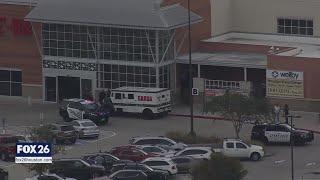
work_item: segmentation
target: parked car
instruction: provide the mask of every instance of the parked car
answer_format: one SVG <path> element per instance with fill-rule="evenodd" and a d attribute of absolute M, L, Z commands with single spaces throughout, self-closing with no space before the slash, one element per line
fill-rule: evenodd
<path fill-rule="evenodd" d="M 51 167 L 50 166 L 49 172 L 73 178 L 80 180 L 87 180 L 92 178 L 99 177 L 105 175 L 105 168 L 102 166 L 92 165 L 81 159 L 61 159 L 59 160 L 54 160 Z"/>
<path fill-rule="evenodd" d="M 187 156 L 176 156 L 171 158 L 174 163 L 176 164 L 178 171 L 178 173 L 190 173 L 192 169 L 196 164 L 200 162 L 200 161 L 191 157 Z"/>
<path fill-rule="evenodd" d="M 17 135 L 18 141 L 19 142 L 24 143 L 22 142 L 29 143 L 33 142 L 31 139 L 30 135 Z"/>
<path fill-rule="evenodd" d="M 103 124 L 107 124 L 110 115 L 110 111 L 108 111 L 103 108 L 102 108 L 96 103 L 92 101 L 88 101 L 83 99 L 66 99 L 61 102 L 59 109 L 59 112 L 60 116 L 65 120 L 63 121 L 71 122 L 69 121 L 76 120 L 87 119 L 91 120 L 98 125 Z"/>
<path fill-rule="evenodd" d="M 158 169 L 160 170 L 167 171 L 170 175 L 174 175 L 177 174 L 178 171 L 176 165 L 170 158 L 162 157 L 151 157 L 142 161 L 141 163 L 145 164 L 149 166 L 154 169 Z"/>
<path fill-rule="evenodd" d="M 18 141 L 18 137 L 16 135 L 8 134 L 0 134 L 0 159 L 4 161 L 13 161 L 15 157 L 16 151 L 16 144 Z"/>
<path fill-rule="evenodd" d="M 261 160 L 264 155 L 264 151 L 263 147 L 255 145 L 248 144 L 238 139 L 226 139 L 220 144 L 215 144 L 213 147 L 212 151 L 217 153 L 218 152 L 223 154 L 226 156 L 231 157 L 244 159 L 242 158 L 248 158 L 252 160 L 252 161 L 256 161 Z"/>
<path fill-rule="evenodd" d="M 167 149 L 176 150 L 174 151 L 181 150 L 187 147 L 187 145 L 182 143 L 175 142 L 175 141 L 165 137 L 134 137 L 129 140 L 129 142 L 130 144 L 135 145 L 155 145 L 163 147 Z"/>
<path fill-rule="evenodd" d="M 46 125 L 51 132 L 53 133 L 52 142 L 54 144 L 73 144 L 76 142 L 77 138 L 77 132 L 73 127 L 73 126 L 66 124 L 62 124 L 52 123 L 54 124 L 50 124 Z"/>
<path fill-rule="evenodd" d="M 85 119 L 83 120 L 75 120 L 71 122 L 71 124 L 75 129 L 78 132 L 79 138 L 94 137 L 98 137 L 100 133 L 100 131 L 98 127 L 94 122 L 90 120 Z"/>
<path fill-rule="evenodd" d="M 135 147 L 138 148 L 148 153 L 152 153 L 160 156 L 167 156 L 175 153 L 175 151 L 166 149 L 162 147 L 158 146 L 148 145 L 143 145 L 139 146 L 139 145 Z"/>
<path fill-rule="evenodd" d="M 290 138 L 291 126 L 287 124 L 259 124 L 261 125 L 256 125 L 252 128 L 251 137 L 252 140 L 258 140 L 263 142 L 267 144 L 268 143 L 290 143 Z M 292 131 L 293 141 L 296 144 L 304 144 L 310 142 L 314 140 L 314 136 L 313 132 L 299 129 L 292 127 Z"/>
<path fill-rule="evenodd" d="M 100 176 L 102 177 L 97 177 L 89 180 L 112 180 L 107 176 Z"/>
<path fill-rule="evenodd" d="M 119 171 L 118 171 L 109 176 L 110 179 L 113 180 L 148 180 L 148 176 L 142 171 L 138 170 L 121 170 Z"/>
<path fill-rule="evenodd" d="M 170 156 L 187 156 L 191 157 L 195 159 L 200 159 L 209 160 L 211 157 L 212 152 L 211 147 L 188 147 L 184 149 L 180 151 L 179 151 L 173 155 Z"/>
<path fill-rule="evenodd" d="M 110 173 L 112 168 L 114 164 L 125 163 L 129 163 L 134 161 L 126 160 L 121 160 L 117 157 L 112 155 L 113 154 L 105 153 L 96 153 L 94 154 L 85 154 L 87 155 L 83 156 L 83 160 L 84 160 L 89 163 L 95 165 L 103 166 L 105 169 L 106 173 Z"/>
<path fill-rule="evenodd" d="M 112 154 L 117 157 L 121 159 L 134 161 L 135 162 L 139 162 L 147 158 L 156 156 L 156 155 L 151 153 L 147 153 L 140 149 L 128 146 L 128 148 L 122 147 L 116 148 L 112 150 L 111 149 L 111 154 Z"/>
<path fill-rule="evenodd" d="M 9 176 L 8 171 L 5 170 L 1 168 L 0 169 L 0 179 L 3 180 L 8 180 L 8 174 Z"/>
<path fill-rule="evenodd" d="M 123 145 L 125 146 L 121 146 L 113 147 L 109 152 L 112 154 L 117 154 L 122 151 L 124 150 L 131 149 L 136 149 L 136 146 L 134 145 Z"/>
<path fill-rule="evenodd" d="M 148 176 L 148 180 L 166 180 L 168 177 L 168 172 L 160 170 L 156 170 L 145 164 L 137 163 L 122 163 L 118 164 L 115 164 L 111 170 L 111 173 L 114 173 L 120 170 L 124 170 L 128 169 L 133 170 L 140 170 L 142 171 Z"/>
<path fill-rule="evenodd" d="M 65 177 L 62 177 L 56 174 L 44 173 L 42 175 L 38 175 L 34 176 L 31 178 L 27 178 L 24 180 L 77 180 L 77 179 Z"/>

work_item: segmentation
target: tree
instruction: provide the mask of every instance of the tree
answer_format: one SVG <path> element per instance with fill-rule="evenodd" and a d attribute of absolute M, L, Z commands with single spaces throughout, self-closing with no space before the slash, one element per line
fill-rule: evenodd
<path fill-rule="evenodd" d="M 44 126 L 34 127 L 29 129 L 30 140 L 34 142 L 45 142 L 52 143 L 54 138 L 54 135 L 52 131 L 50 131 L 49 126 L 45 125 Z M 26 167 L 30 170 L 28 171 L 32 171 L 36 172 L 36 174 L 40 175 L 47 171 L 50 168 L 51 164 L 26 164 Z M 64 147 L 59 145 L 54 145 L 52 151 L 53 149 L 53 151 L 52 155 L 64 151 Z"/>
<path fill-rule="evenodd" d="M 193 168 L 191 174 L 193 178 L 193 180 L 242 180 L 247 174 L 247 170 L 245 170 L 239 160 L 225 156 L 220 153 L 216 153 L 212 155 L 210 160 L 206 161 L 202 161 L 195 166 Z"/>
<path fill-rule="evenodd" d="M 271 119 L 272 107 L 267 99 L 263 98 L 248 97 L 244 95 L 238 94 L 226 93 L 226 95 L 213 97 L 209 102 L 207 106 L 207 111 L 210 111 L 212 113 L 217 113 L 227 119 L 231 120 L 233 124 L 235 132 L 236 137 L 239 138 L 239 134 L 244 124 L 249 120 L 254 119 L 255 122 L 265 122 Z"/>

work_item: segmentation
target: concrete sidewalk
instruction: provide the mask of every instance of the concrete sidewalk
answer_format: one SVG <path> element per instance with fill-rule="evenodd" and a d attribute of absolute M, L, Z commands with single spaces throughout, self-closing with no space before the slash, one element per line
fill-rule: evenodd
<path fill-rule="evenodd" d="M 320 134 L 320 120 L 319 113 L 310 112 L 294 111 L 289 112 L 294 116 L 298 116 L 301 118 L 294 118 L 293 121 L 295 127 L 312 131 L 316 133 Z M 205 113 L 200 105 L 194 105 L 194 118 L 201 119 L 225 120 L 227 120 L 218 115 L 215 115 L 211 113 Z M 185 105 L 176 105 L 175 108 L 174 106 L 170 115 L 174 116 L 178 116 L 189 117 L 190 115 L 190 107 Z M 285 122 L 285 118 L 284 117 L 280 117 L 280 122 Z"/>

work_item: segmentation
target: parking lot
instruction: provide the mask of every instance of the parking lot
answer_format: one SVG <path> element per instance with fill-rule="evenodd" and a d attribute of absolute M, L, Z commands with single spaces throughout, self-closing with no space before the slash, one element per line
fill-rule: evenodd
<path fill-rule="evenodd" d="M 108 125 L 100 127 L 101 135 L 98 139 L 92 139 L 78 140 L 75 145 L 67 146 L 65 151 L 55 156 L 55 158 L 72 157 L 78 157 L 86 153 L 110 150 L 113 146 L 125 145 L 132 136 L 138 136 L 153 135 L 157 136 L 162 135 L 169 131 L 183 131 L 188 132 L 189 126 L 189 118 L 168 116 L 162 119 L 152 120 L 143 120 L 136 117 L 112 117 Z M 25 103 L 18 103 L 10 102 L 0 104 L 0 118 L 5 117 L 6 121 L 5 127 L 8 132 L 23 134 L 31 126 L 37 126 L 41 123 L 62 122 L 62 119 L 59 117 L 56 104 L 35 104 L 29 105 Z M 262 180 L 279 179 L 279 180 L 290 179 L 290 146 L 267 146 L 267 154 L 269 155 L 259 162 L 243 161 L 244 166 L 248 169 L 249 175 L 244 179 L 249 180 L 254 180 L 258 179 Z M 295 147 L 294 153 L 295 161 L 295 174 L 296 178 L 301 178 L 305 174 L 312 171 L 320 170 L 320 161 L 319 157 L 320 147 L 319 135 L 315 135 L 315 141 L 308 145 Z M 204 135 L 215 135 L 219 137 L 234 137 L 234 132 L 231 122 L 195 119 L 195 129 L 196 133 Z M 0 162 L 0 165 L 9 171 L 10 179 L 15 180 L 23 179 L 32 175 L 22 166 L 12 163 L 4 162 Z M 243 139 L 248 139 L 250 136 L 251 125 L 246 125 L 243 129 L 241 135 Z M 177 176 L 176 179 L 187 180 L 187 176 Z M 43 120 L 40 118 L 40 113 L 44 113 Z"/>

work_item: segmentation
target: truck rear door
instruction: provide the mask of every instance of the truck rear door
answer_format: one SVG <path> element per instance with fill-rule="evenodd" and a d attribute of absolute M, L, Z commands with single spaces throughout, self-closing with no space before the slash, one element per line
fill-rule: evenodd
<path fill-rule="evenodd" d="M 170 90 L 165 90 L 167 91 L 164 91 L 160 93 L 159 94 L 159 104 L 161 104 L 170 103 L 171 99 L 170 92 Z"/>

